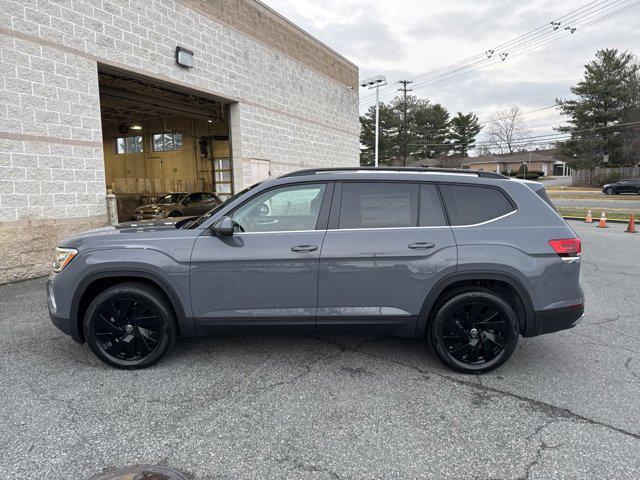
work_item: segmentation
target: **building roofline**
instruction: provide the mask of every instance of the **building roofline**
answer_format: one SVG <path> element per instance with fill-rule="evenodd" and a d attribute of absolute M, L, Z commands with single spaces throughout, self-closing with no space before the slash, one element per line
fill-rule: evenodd
<path fill-rule="evenodd" d="M 356 64 L 342 55 L 322 41 L 299 26 L 271 7 L 267 5 L 260 0 L 250 0 L 252 1 L 269 12 L 271 14 L 275 16 L 280 20 L 286 23 L 336 56 L 340 59 L 348 63 L 355 68 L 359 68 Z"/>

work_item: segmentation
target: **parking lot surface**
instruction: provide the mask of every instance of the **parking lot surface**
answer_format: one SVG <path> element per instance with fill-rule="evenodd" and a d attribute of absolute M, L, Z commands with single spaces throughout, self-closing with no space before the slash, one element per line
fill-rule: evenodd
<path fill-rule="evenodd" d="M 577 222 L 571 224 L 583 240 L 582 281 L 587 300 L 587 314 L 577 328 L 557 334 L 521 340 L 512 359 L 498 371 L 480 376 L 461 376 L 442 367 L 421 340 L 370 337 L 270 335 L 182 340 L 161 363 L 145 371 L 122 371 L 109 368 L 52 326 L 46 311 L 43 279 L 0 287 L 0 478 L 39 479 L 86 479 L 109 469 L 138 464 L 159 464 L 178 469 L 194 479 L 380 479 L 384 478 L 529 479 L 640 479 L 640 260 L 640 235 L 625 234 L 623 224 L 603 230 Z"/>

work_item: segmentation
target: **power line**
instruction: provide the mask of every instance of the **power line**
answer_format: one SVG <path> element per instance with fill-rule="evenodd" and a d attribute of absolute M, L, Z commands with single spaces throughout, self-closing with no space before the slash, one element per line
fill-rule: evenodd
<path fill-rule="evenodd" d="M 478 55 L 470 57 L 466 60 L 415 77 L 416 79 L 423 78 L 424 80 L 417 82 L 414 87 L 421 86 L 431 83 L 435 83 L 441 79 L 452 79 L 503 62 L 508 56 L 512 58 L 560 39 L 571 35 L 579 28 L 586 28 L 640 4 L 640 1 L 627 5 L 631 0 L 616 0 L 612 2 L 606 0 L 598 2 L 592 2 L 561 17 L 550 24 L 540 27 L 487 51 L 492 51 L 492 56 L 487 55 L 483 58 L 477 59 Z M 503 53 L 507 55 L 499 60 L 487 63 L 500 46 L 511 45 Z M 548 29 L 552 30 L 532 36 L 532 32 L 542 29 Z M 562 19 L 568 24 L 561 30 L 559 26 Z M 391 94 L 387 93 L 381 96 L 381 100 L 389 98 Z M 363 104 L 369 101 L 368 97 L 363 97 L 360 103 Z M 453 74 L 464 70 L 469 71 L 452 77 Z M 476 59 L 473 63 L 468 63 L 468 59 Z M 467 69 L 478 65 L 475 69 L 469 70 Z M 452 68 L 458 65 L 463 65 L 456 68 Z M 613 8 L 619 9 L 611 12 Z M 608 12 L 605 16 L 601 14 Z"/>
<path fill-rule="evenodd" d="M 563 28 L 570 31 L 569 35 L 573 33 L 577 30 L 570 25 L 610 9 L 620 2 L 626 3 L 632 0 L 615 0 L 609 4 L 610 0 L 605 0 L 597 2 L 592 2 L 561 17 L 545 25 L 490 49 L 481 54 L 474 55 L 465 60 L 416 76 L 415 80 L 438 74 L 437 76 L 448 75 L 477 64 L 487 62 L 500 47 L 510 46 L 508 50 L 518 49 L 523 47 L 527 44 L 546 36 L 551 35 L 558 31 L 562 21 L 569 23 Z M 447 71 L 456 66 L 465 63 L 469 60 L 477 59 L 479 57 L 481 58 L 472 63 L 448 72 Z M 547 29 L 545 33 L 536 33 L 534 38 L 525 39 L 531 37 L 534 32 Z M 366 103 L 369 99 L 364 96 L 361 103 Z M 505 57 L 493 64 L 500 63 L 506 59 Z M 513 54 L 509 51 L 505 51 L 508 57 Z M 596 7 L 596 11 L 588 12 Z M 603 6 L 601 5 L 608 2 L 608 5 Z M 557 36 L 558 39 L 566 35 Z"/>
<path fill-rule="evenodd" d="M 421 86 L 438 83 L 445 80 L 449 80 L 462 77 L 474 72 L 485 69 L 491 66 L 503 63 L 501 59 L 463 72 L 461 74 L 453 76 L 449 76 L 452 72 L 438 76 L 422 82 L 417 83 L 416 86 Z M 574 32 L 562 32 L 559 34 L 552 38 L 543 40 L 528 46 L 523 50 L 516 52 L 518 53 L 509 52 L 510 58 L 513 58 L 537 49 L 548 44 L 566 37 L 571 36 Z M 597 18 L 586 24 L 580 24 L 575 27 L 582 29 L 604 20 L 605 19 L 618 14 L 639 4 L 640 2 L 636 2 L 609 14 Z M 472 64 L 467 67 L 466 68 L 473 66 Z"/>
<path fill-rule="evenodd" d="M 541 35 L 546 35 L 553 32 L 555 27 L 553 25 L 576 17 L 578 11 L 581 15 L 592 9 L 610 1 L 611 0 L 598 0 L 593 1 L 558 18 L 548 24 L 538 27 L 524 34 L 522 34 L 504 43 L 495 46 L 490 49 L 444 67 L 441 67 L 425 73 L 416 76 L 414 80 L 416 80 L 438 73 L 445 71 L 451 68 L 479 58 L 486 60 L 490 51 L 492 56 L 496 50 L 500 49 L 519 41 L 520 43 L 525 39 L 533 35 L 539 35 L 542 30 L 551 30 Z M 614 4 L 622 0 L 614 0 L 613 3 Z"/>
<path fill-rule="evenodd" d="M 488 63 L 483 60 L 456 70 L 451 71 L 428 79 L 415 84 L 415 87 L 421 87 L 427 85 L 432 85 L 444 81 L 448 81 L 467 76 L 475 72 L 489 68 L 489 67 L 503 63 L 503 60 L 498 60 Z M 514 58 L 534 50 L 561 39 L 572 35 L 572 33 L 563 32 L 551 38 L 544 39 L 531 45 L 527 45 L 523 50 L 517 51 L 520 47 L 509 53 L 509 58 Z M 587 24 L 578 26 L 577 28 L 583 28 L 594 24 L 628 9 L 640 4 L 640 1 L 597 19 Z M 387 100 L 393 96 L 388 93 L 381 96 L 381 100 Z M 458 75 L 451 75 L 459 71 Z M 476 68 L 469 68 L 473 66 L 478 65 Z"/>

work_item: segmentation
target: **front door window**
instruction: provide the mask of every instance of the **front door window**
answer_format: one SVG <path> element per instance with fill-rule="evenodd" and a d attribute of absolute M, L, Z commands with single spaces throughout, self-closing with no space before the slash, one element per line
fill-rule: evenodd
<path fill-rule="evenodd" d="M 325 184 L 309 184 L 273 189 L 258 195 L 237 209 L 232 216 L 238 231 L 245 232 L 293 231 L 314 230 L 316 225 L 326 186 Z"/>

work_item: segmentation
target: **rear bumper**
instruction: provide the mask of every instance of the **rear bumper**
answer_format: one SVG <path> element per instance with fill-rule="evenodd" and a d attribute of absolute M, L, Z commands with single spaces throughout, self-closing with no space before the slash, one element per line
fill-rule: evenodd
<path fill-rule="evenodd" d="M 584 304 L 563 308 L 535 312 L 535 322 L 533 330 L 527 337 L 532 337 L 555 332 L 572 328 L 578 324 L 582 318 L 584 313 Z"/>

